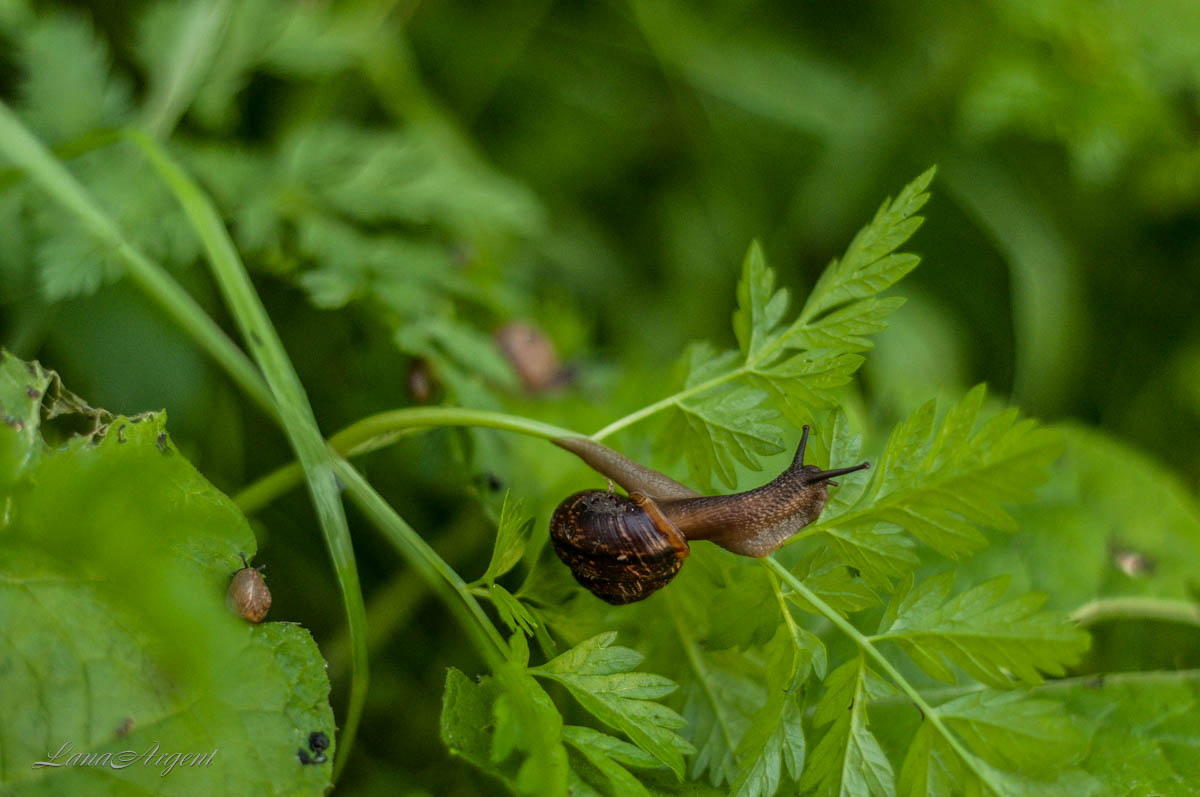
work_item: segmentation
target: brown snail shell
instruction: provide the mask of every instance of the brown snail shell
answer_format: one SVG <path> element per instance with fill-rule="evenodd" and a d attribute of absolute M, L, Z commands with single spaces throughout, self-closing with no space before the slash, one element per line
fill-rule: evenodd
<path fill-rule="evenodd" d="M 642 600 L 669 582 L 679 570 L 690 550 L 685 538 L 661 513 L 644 508 L 650 500 L 637 492 L 631 498 L 600 490 L 587 490 L 575 494 L 560 503 L 551 519 L 550 532 L 554 548 L 560 559 L 569 566 L 579 583 L 605 601 L 619 605 Z"/>
<path fill-rule="evenodd" d="M 271 605 L 272 598 L 260 569 L 249 566 L 244 554 L 240 554 L 245 567 L 235 572 L 229 586 L 227 594 L 227 605 L 245 619 L 254 623 L 259 623 L 264 619 Z"/>

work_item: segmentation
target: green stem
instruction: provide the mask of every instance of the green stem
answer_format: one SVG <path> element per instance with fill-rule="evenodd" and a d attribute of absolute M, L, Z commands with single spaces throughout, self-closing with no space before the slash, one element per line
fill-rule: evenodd
<path fill-rule="evenodd" d="M 333 771 L 334 780 L 339 776 L 352 749 L 365 702 L 369 675 L 365 607 L 349 530 L 334 471 L 338 463 L 323 438 L 303 386 L 220 217 L 210 199 L 155 140 L 140 130 L 131 129 L 126 134 L 143 152 L 173 192 L 205 248 L 210 268 L 239 328 L 263 374 L 274 397 L 283 430 L 304 471 L 310 495 L 340 587 L 351 640 L 353 665 L 348 705 Z"/>
<path fill-rule="evenodd" d="M 719 375 L 673 394 L 614 421 L 592 435 L 592 439 L 599 441 L 631 425 L 673 406 L 677 406 L 684 400 L 756 371 L 757 367 L 764 362 L 768 362 L 781 350 L 785 348 L 785 343 L 804 327 L 798 323 L 761 347 L 758 351 L 749 356 L 742 365 L 724 374 Z"/>
<path fill-rule="evenodd" d="M 276 417 L 274 401 L 254 364 L 187 293 L 162 269 L 129 244 L 109 216 L 104 213 L 75 178 L 24 126 L 6 105 L 0 100 L 0 149 L 54 200 L 78 218 L 85 228 L 105 246 L 112 250 L 124 265 L 128 275 L 174 321 L 220 364 L 256 404 L 271 417 Z"/>
<path fill-rule="evenodd" d="M 1200 605 L 1189 601 L 1143 597 L 1101 598 L 1090 602 L 1075 610 L 1071 616 L 1076 623 L 1085 627 L 1112 620 L 1152 620 L 1200 626 Z"/>
<path fill-rule="evenodd" d="M 463 625 L 474 637 L 479 649 L 494 669 L 507 662 L 508 646 L 471 593 L 466 583 L 384 499 L 371 486 L 361 474 L 345 461 L 339 461 L 336 467 L 337 474 L 345 486 L 348 495 L 384 534 L 387 538 L 425 578 L 459 617 Z"/>
<path fill-rule="evenodd" d="M 330 441 L 337 445 L 352 448 L 374 438 L 393 433 L 400 429 L 449 426 L 464 426 L 490 428 L 516 432 L 546 439 L 581 436 L 578 432 L 518 416 L 482 410 L 447 407 L 413 407 L 386 411 L 360 420 L 342 430 Z"/>
<path fill-rule="evenodd" d="M 943 737 L 963 762 L 974 772 L 981 782 L 998 794 L 1004 793 L 1002 785 L 992 782 L 989 773 L 965 747 L 942 720 L 937 712 L 865 635 L 839 613 L 827 604 L 786 568 L 772 557 L 765 557 L 765 564 L 802 597 L 852 640 L 892 681 L 918 708 L 926 719 Z"/>
<path fill-rule="evenodd" d="M 414 407 L 385 411 L 360 420 L 344 428 L 329 439 L 329 445 L 340 455 L 350 456 L 376 450 L 420 429 L 452 426 L 500 429 L 547 439 L 582 436 L 576 432 L 518 416 L 488 411 L 449 407 Z M 237 494 L 234 499 L 245 514 L 253 514 L 298 484 L 303 472 L 295 462 L 283 466 L 261 478 Z"/>
<path fill-rule="evenodd" d="M 231 0 L 214 0 L 204 3 L 198 3 L 183 11 L 177 37 L 163 49 L 171 55 L 164 69 L 156 71 L 141 116 L 144 129 L 157 138 L 166 138 L 174 128 L 194 97 L 210 67 L 220 45 L 232 11 Z"/>

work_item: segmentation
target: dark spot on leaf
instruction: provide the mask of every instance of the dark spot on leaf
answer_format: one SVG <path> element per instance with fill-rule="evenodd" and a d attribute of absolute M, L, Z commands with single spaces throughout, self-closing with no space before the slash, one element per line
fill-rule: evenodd
<path fill-rule="evenodd" d="M 858 578 L 861 576 L 861 572 L 858 568 L 851 566 L 847 566 L 848 574 L 853 578 Z"/>
<path fill-rule="evenodd" d="M 160 432 L 156 441 L 158 449 L 165 454 L 171 454 L 171 452 L 167 445 L 167 432 Z"/>
<path fill-rule="evenodd" d="M 32 386 L 27 386 L 26 393 L 29 398 L 35 400 L 41 397 L 41 392 Z"/>
<path fill-rule="evenodd" d="M 330 744 L 329 737 L 322 731 L 317 731 L 310 734 L 308 742 L 310 749 L 315 753 L 320 753 L 328 748 Z"/>
<path fill-rule="evenodd" d="M 126 424 L 122 424 L 116 429 L 118 443 L 125 443 L 126 441 L 123 432 Z"/>
<path fill-rule="evenodd" d="M 311 757 L 303 748 L 298 748 L 297 753 L 297 757 L 302 765 L 313 765 L 325 763 L 328 759 L 323 753 L 319 753 Z"/>
<path fill-rule="evenodd" d="M 126 736 L 134 727 L 134 717 L 126 717 L 120 726 L 115 731 L 116 735 L 120 737 Z"/>
<path fill-rule="evenodd" d="M 251 341 L 255 344 L 260 346 L 263 345 L 263 341 L 261 337 L 257 332 L 252 331 L 250 335 Z"/>
<path fill-rule="evenodd" d="M 494 474 L 488 473 L 486 476 L 487 487 L 494 492 L 498 492 L 504 486 L 502 481 Z"/>

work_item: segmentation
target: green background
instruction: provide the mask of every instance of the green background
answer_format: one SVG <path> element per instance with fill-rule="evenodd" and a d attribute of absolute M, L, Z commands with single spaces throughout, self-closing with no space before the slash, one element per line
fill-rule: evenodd
<path fill-rule="evenodd" d="M 136 121 L 157 130 L 218 201 L 327 435 L 369 413 L 416 402 L 409 381 L 417 357 L 433 371 L 434 401 L 505 410 L 590 432 L 672 390 L 664 376 L 689 341 L 706 339 L 728 348 L 739 265 L 750 240 L 758 238 L 780 281 L 800 298 L 883 200 L 933 163 L 939 167 L 924 225 L 908 246 L 923 262 L 896 292 L 907 297 L 846 397 L 876 451 L 893 423 L 930 397 L 955 398 L 976 382 L 1035 417 L 1072 424 L 1071 455 L 1088 460 L 1019 517 L 1031 526 L 1083 528 L 1118 543 L 1155 538 L 1154 520 L 1196 542 L 1192 496 L 1200 474 L 1200 7 L 1189 0 L 953 3 L 617 2 L 238 3 L 189 105 L 171 112 L 154 105 L 175 34 L 200 20 L 206 4 L 0 2 L 0 96 L 71 165 L 135 239 L 171 270 L 221 323 L 229 322 L 173 201 L 137 156 L 103 139 L 105 129 Z M 291 458 L 286 441 L 191 344 L 73 232 L 0 160 L 0 340 L 19 357 L 40 360 L 93 405 L 128 414 L 167 408 L 176 445 L 214 485 L 230 493 Z M 366 720 L 343 784 L 349 792 L 404 784 L 439 795 L 490 783 L 452 766 L 435 731 L 446 667 L 480 668 L 457 629 L 380 539 L 364 532 L 354 538 L 369 604 L 375 660 Z M 540 529 L 560 496 L 592 483 L 547 444 L 490 433 L 429 432 L 362 460 L 362 469 L 383 494 L 469 581 L 484 570 L 503 492 L 527 497 Z M 273 618 L 303 622 L 329 659 L 337 709 L 347 670 L 338 593 L 307 498 L 299 489 L 255 516 L 260 561 L 270 561 Z M 497 327 L 530 320 L 547 333 L 567 368 L 567 386 L 527 396 L 489 339 Z M 1124 661 L 1143 643 L 1116 634 L 1096 649 L 1128 668 L 1196 665 L 1192 636 Z M 1081 584 L 1058 551 L 1017 546 L 975 563 L 979 577 L 1023 556 L 1052 584 Z M 645 456 L 653 430 L 634 426 L 611 442 L 635 456 Z M 1067 609 L 1114 588 L 1099 578 L 1053 604 Z M 1176 596 L 1192 583 L 1191 559 L 1165 573 Z M 1139 475 L 1122 477 L 1132 456 Z"/>

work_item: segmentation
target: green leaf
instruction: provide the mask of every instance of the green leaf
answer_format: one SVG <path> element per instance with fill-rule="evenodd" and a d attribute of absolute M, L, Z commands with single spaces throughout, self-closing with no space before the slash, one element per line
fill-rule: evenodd
<path fill-rule="evenodd" d="M 440 735 L 451 754 L 459 756 L 485 772 L 504 781 L 510 789 L 515 790 L 515 782 L 510 775 L 491 760 L 493 715 L 492 707 L 499 693 L 494 681 L 486 677 L 474 682 L 457 669 L 449 668 L 443 693 Z"/>
<path fill-rule="evenodd" d="M 518 629 L 526 636 L 532 637 L 535 633 L 540 624 L 532 609 L 526 605 L 502 586 L 493 582 L 487 585 L 487 595 L 493 604 L 501 620 L 509 629 L 514 631 Z"/>
<path fill-rule="evenodd" d="M 440 126 L 414 122 L 401 130 L 367 131 L 340 124 L 325 124 L 301 130 L 291 136 L 283 152 L 295 178 L 314 194 L 314 199 L 360 222 L 374 224 L 390 221 L 425 224 L 435 221 L 455 232 L 469 234 L 498 229 L 531 236 L 543 225 L 544 211 L 534 196 L 524 187 L 490 170 Z"/>
<path fill-rule="evenodd" d="M 614 631 L 591 638 L 530 672 L 535 675 L 552 679 L 562 684 L 588 712 L 606 724 L 623 732 L 640 748 L 668 766 L 681 778 L 684 770 L 683 754 L 695 751 L 691 745 L 675 732 L 687 723 L 679 714 L 655 701 L 675 691 L 678 685 L 663 676 L 630 672 L 643 658 L 631 649 L 610 646 L 617 636 Z"/>
<path fill-rule="evenodd" d="M 256 542 L 247 522 L 231 501 L 208 483 L 170 442 L 163 412 L 131 417 L 102 415 L 109 423 L 51 446 L 36 435 L 43 400 L 61 410 L 52 374 L 4 353 L 0 362 L 0 402 L 5 416 L 21 422 L 0 424 L 0 501 L 4 508 L 4 546 L 0 547 L 0 616 L 4 616 L 0 661 L 6 687 L 0 691 L 0 743 L 7 759 L 26 768 L 13 794 L 90 793 L 103 778 L 105 787 L 157 792 L 169 783 L 174 793 L 208 793 L 213 770 L 255 792 L 322 794 L 329 788 L 332 764 L 301 766 L 296 751 L 308 749 L 308 734 L 319 731 L 336 737 L 325 665 L 308 631 L 293 623 L 250 624 L 225 606 L 228 586 L 243 553 L 253 556 Z M 73 766 L 31 768 L 34 762 L 80 754 L 143 753 L 157 743 L 159 753 L 197 756 L 217 751 L 210 765 L 191 763 L 165 775 L 162 766 L 131 766 L 120 770 Z"/>
<path fill-rule="evenodd" d="M 1014 572 L 1014 584 L 1027 580 L 1031 587 L 1048 592 L 1053 607 L 1071 611 L 1096 599 L 1136 596 L 1159 599 L 1195 600 L 1190 588 L 1200 567 L 1200 507 L 1190 484 L 1139 449 L 1098 430 L 1072 424 L 1057 427 L 1066 438 L 1066 454 L 1054 465 L 1051 482 L 1039 492 L 1039 500 L 1013 512 L 1021 529 L 1004 549 L 967 562 L 965 576 L 980 580 L 995 572 Z M 1158 633 L 1155 625 L 1143 626 L 1149 646 L 1121 645 L 1131 657 L 1149 652 Z M 1149 658 L 1124 658 L 1119 669 L 1155 667 Z M 1123 573 L 1113 566 L 1129 568 Z"/>
<path fill-rule="evenodd" d="M 913 568 L 918 560 L 894 534 L 901 527 L 946 556 L 958 558 L 987 544 L 980 527 L 1014 531 L 1016 524 L 1000 504 L 1031 500 L 1031 487 L 1046 479 L 1046 468 L 1062 451 L 1061 435 L 1027 420 L 1018 422 L 1015 411 L 1003 411 L 978 424 L 985 388 L 981 385 L 971 390 L 935 427 L 933 402 L 926 404 L 895 428 L 881 457 L 874 461 L 870 485 L 851 506 L 833 506 L 810 531 L 825 531 L 846 560 L 861 571 L 870 585 L 887 588 L 891 579 Z"/>
<path fill-rule="evenodd" d="M 944 738 L 927 719 L 921 723 L 906 754 L 897 783 L 897 793 L 906 797 L 934 797 L 945 794 L 958 793 L 977 795 L 996 794 L 1002 797 L 1097 797 L 1107 794 L 1096 779 L 1079 769 L 1070 769 L 1054 773 L 1050 779 L 1033 779 L 1022 774 L 1000 770 L 971 753 L 965 753 L 969 766 L 950 746 Z M 981 774 L 987 781 L 981 781 Z"/>
<path fill-rule="evenodd" d="M 1052 700 L 1033 699 L 1019 692 L 982 691 L 969 694 L 939 705 L 936 712 L 953 728 L 961 734 L 973 751 L 995 766 L 1039 779 L 1053 776 L 1060 770 L 1081 760 L 1087 749 L 1087 738 L 1080 729 L 1078 720 L 1066 712 L 1061 704 Z"/>
<path fill-rule="evenodd" d="M 398 346 L 405 351 L 430 358 L 455 370 L 464 379 L 481 377 L 511 391 L 517 390 L 517 381 L 513 369 L 500 353 L 490 338 L 468 325 L 453 319 L 428 315 L 397 330 L 396 339 Z"/>
<path fill-rule="evenodd" d="M 731 783 L 729 793 L 741 797 L 770 797 L 778 791 L 784 766 L 792 779 L 798 778 L 803 768 L 806 748 L 802 722 L 803 713 L 797 701 L 790 695 L 784 695 L 770 700 L 754 718 L 738 747 L 739 776 Z"/>
<path fill-rule="evenodd" d="M 953 684 L 955 678 L 947 662 L 955 663 L 973 677 L 994 687 L 1012 687 L 1016 681 L 1035 685 L 1042 682 L 1041 672 L 1063 676 L 1066 667 L 1078 660 L 1089 644 L 1089 637 L 1061 614 L 1038 611 L 1046 600 L 1043 595 L 1029 594 L 1001 603 L 1010 579 L 1004 575 L 969 589 L 948 600 L 955 573 L 948 570 L 913 587 L 912 578 L 896 593 L 886 612 L 875 640 L 891 640 L 899 645 L 930 676 Z"/>
<path fill-rule="evenodd" d="M 650 792 L 626 767 L 657 768 L 661 766 L 658 760 L 629 743 L 587 727 L 575 726 L 563 726 L 564 741 L 579 752 L 607 779 L 611 795 L 622 795 L 649 796 Z"/>
<path fill-rule="evenodd" d="M 127 81 L 111 76 L 111 57 L 103 40 L 98 37 L 91 24 L 81 15 L 54 12 L 38 16 L 19 41 L 18 56 L 21 64 L 15 72 L 23 77 L 20 90 L 23 117 L 45 138 L 56 143 L 78 137 L 100 128 L 117 128 L 129 118 L 131 89 Z"/>
<path fill-rule="evenodd" d="M 483 582 L 491 582 L 508 572 L 520 561 L 534 524 L 534 517 L 525 517 L 524 498 L 512 502 L 510 493 L 506 492 L 501 511 L 496 538 L 493 548 L 492 555 L 486 570 L 479 580 Z"/>
<path fill-rule="evenodd" d="M 197 240 L 170 194 L 160 181 L 151 178 L 132 145 L 127 142 L 118 142 L 76 158 L 71 163 L 72 170 L 93 196 L 120 225 L 121 230 L 138 249 L 156 261 L 178 268 L 192 264 L 199 252 Z M 44 297 L 53 300 L 93 293 L 105 284 L 115 280 L 125 272 L 118 252 L 81 225 L 62 225 L 60 206 L 38 194 L 35 216 L 39 237 L 36 253 L 39 278 Z"/>
<path fill-rule="evenodd" d="M 920 725 L 909 746 L 897 779 L 896 792 L 904 797 L 930 797 L 953 793 L 967 784 L 975 785 L 976 781 L 968 773 L 961 760 L 951 747 L 944 736 L 928 721 L 923 721 Z"/>
<path fill-rule="evenodd" d="M 760 350 L 768 336 L 773 332 L 782 320 L 789 302 L 788 291 L 784 289 L 774 290 L 775 274 L 766 264 L 761 246 L 756 240 L 751 245 L 744 259 L 742 275 L 737 288 L 738 307 L 733 316 L 733 329 L 743 356 L 749 358 Z"/>
<path fill-rule="evenodd" d="M 668 462 L 684 456 L 692 481 L 700 487 L 710 487 L 712 475 L 731 488 L 736 485 L 736 463 L 757 471 L 759 456 L 778 453 L 782 446 L 779 432 L 770 424 L 781 412 L 793 425 L 808 422 L 814 411 L 836 405 L 832 390 L 847 383 L 864 360 L 856 353 L 872 346 L 868 337 L 884 329 L 886 319 L 904 302 L 900 297 L 876 298 L 876 294 L 890 287 L 918 264 L 916 256 L 891 254 L 921 225 L 915 214 L 929 197 L 925 190 L 933 176 L 932 169 L 908 185 L 894 202 L 886 202 L 872 222 L 857 235 L 842 261 L 835 261 L 825 270 L 799 317 L 788 326 L 783 323 L 788 303 L 788 290 L 775 288 L 775 274 L 766 264 L 761 247 L 755 242 L 746 254 L 737 290 L 738 307 L 731 319 L 740 350 L 718 353 L 708 345 L 690 346 L 681 361 L 681 389 L 660 403 L 669 415 L 657 442 Z"/>
<path fill-rule="evenodd" d="M 817 654 L 824 658 L 823 644 L 814 636 L 803 638 L 780 631 L 766 650 L 768 659 L 767 680 L 767 699 L 751 719 L 750 725 L 737 746 L 738 776 L 730 785 L 730 793 L 742 797 L 771 797 L 779 788 L 784 767 L 792 780 L 799 778 L 804 765 L 806 742 L 802 722 L 803 711 L 799 698 L 803 693 L 802 687 L 811 669 L 811 663 Z M 788 629 L 796 632 L 789 619 Z"/>
<path fill-rule="evenodd" d="M 768 575 L 754 563 L 744 559 L 730 564 L 726 574 L 726 582 L 732 588 L 714 589 L 708 604 L 709 631 L 704 640 L 709 649 L 718 650 L 734 647 L 744 650 L 751 647 L 764 645 L 774 637 L 783 620 Z"/>
<path fill-rule="evenodd" d="M 916 568 L 920 560 L 913 551 L 913 542 L 902 534 L 901 529 L 880 524 L 874 526 L 837 524 L 821 529 L 826 535 L 830 545 L 842 562 L 856 571 L 871 589 L 888 591 L 892 590 L 892 579 L 902 577 Z"/>
<path fill-rule="evenodd" d="M 834 261 L 823 273 L 807 300 L 794 331 L 798 332 L 813 319 L 841 304 L 875 295 L 889 288 L 916 267 L 920 259 L 912 255 L 891 254 L 912 236 L 924 220 L 915 215 L 928 200 L 927 189 L 937 169 L 931 168 L 906 186 L 894 200 L 884 202 L 871 222 L 858 232 L 840 261 Z"/>
<path fill-rule="evenodd" d="M 683 715 L 687 722 L 688 734 L 696 749 L 689 770 L 690 777 L 697 779 L 707 770 L 713 786 L 734 782 L 738 775 L 736 750 L 755 713 L 764 704 L 765 694 L 761 680 L 734 671 L 732 661 L 727 668 L 696 650 L 694 656 L 703 657 L 704 669 L 684 682 L 685 701 Z"/>
<path fill-rule="evenodd" d="M 549 697 L 534 679 L 517 667 L 500 667 L 495 678 L 485 676 L 473 681 L 454 668 L 448 670 L 442 703 L 441 736 L 451 753 L 460 756 L 485 772 L 500 779 L 513 792 L 535 795 L 564 793 L 568 775 L 567 753 L 562 743 L 562 719 Z M 523 643 L 524 637 L 518 634 L 510 640 L 515 644 Z M 524 755 L 514 756 L 519 751 Z"/>
<path fill-rule="evenodd" d="M 775 412 L 761 405 L 766 396 L 763 391 L 742 387 L 707 396 L 704 400 L 679 402 L 659 437 L 666 458 L 671 459 L 684 455 L 692 483 L 704 486 L 711 485 L 713 475 L 730 488 L 737 485 L 735 462 L 753 470 L 760 470 L 757 456 L 773 454 L 783 450 L 782 439 L 778 427 L 771 423 L 778 417 Z"/>
<path fill-rule="evenodd" d="M 771 365 L 753 364 L 747 365 L 747 383 L 767 393 L 772 406 L 776 407 L 791 424 L 799 426 L 810 421 L 813 411 L 836 405 L 834 390 L 850 382 L 854 374 L 865 360 L 862 356 L 844 351 L 834 350 L 808 351 L 775 361 Z"/>
<path fill-rule="evenodd" d="M 793 574 L 828 604 L 845 615 L 872 607 L 880 603 L 880 597 L 832 549 L 822 547 L 811 552 L 792 569 Z M 806 611 L 815 614 L 819 612 L 796 593 L 788 592 L 788 597 Z"/>
<path fill-rule="evenodd" d="M 829 674 L 825 681 L 825 693 L 817 704 L 813 719 L 814 728 L 829 727 L 811 755 L 800 784 L 800 790 L 816 790 L 818 794 L 875 795 L 895 795 L 895 785 L 892 767 L 881 746 L 869 727 L 867 712 L 867 700 L 885 693 L 877 677 L 869 671 L 861 655 L 849 660 Z"/>
<path fill-rule="evenodd" d="M 1063 699 L 1070 711 L 1082 716 L 1101 719 L 1091 740 L 1090 751 L 1080 766 L 1101 783 L 1100 794 L 1195 794 L 1200 780 L 1200 670 L 1172 672 L 1122 673 L 1075 680 L 1054 690 L 1055 696 Z"/>

